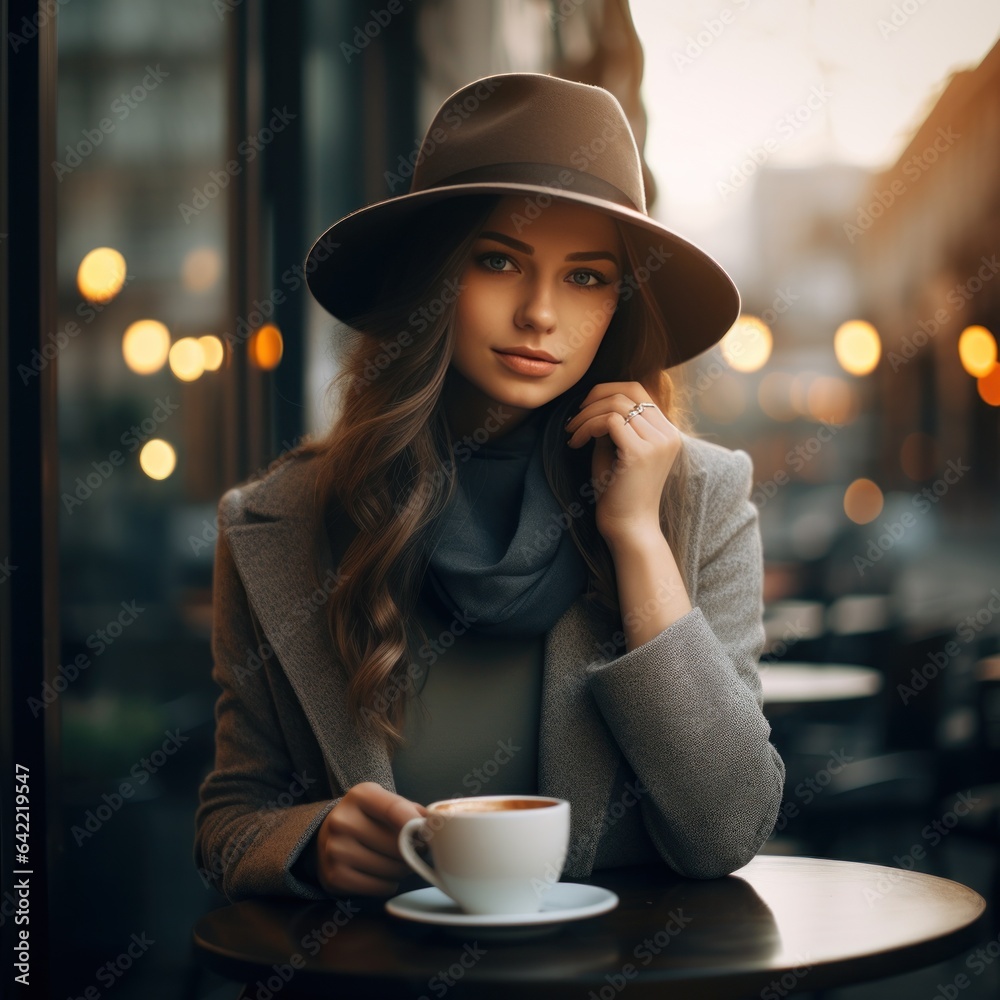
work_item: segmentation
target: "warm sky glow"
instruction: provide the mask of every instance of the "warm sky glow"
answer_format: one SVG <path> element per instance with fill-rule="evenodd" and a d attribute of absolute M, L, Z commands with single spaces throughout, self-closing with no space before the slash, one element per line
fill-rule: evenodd
<path fill-rule="evenodd" d="M 891 19 L 894 4 L 886 0 L 691 0 L 682 4 L 651 0 L 630 0 L 633 16 L 645 53 L 643 95 L 649 121 L 646 156 L 660 189 L 655 215 L 709 248 L 723 240 L 726 221 L 745 203 L 751 184 L 724 198 L 716 185 L 746 158 L 748 147 L 761 147 L 769 138 L 777 146 L 766 161 L 776 166 L 798 166 L 841 161 L 879 170 L 893 163 L 946 84 L 950 72 L 976 66 L 1000 36 L 1000 5 L 993 0 L 960 0 L 922 3 L 895 32 L 880 29 L 878 21 Z M 729 10 L 731 22 L 714 38 L 705 25 Z M 788 113 L 799 115 L 793 126 L 779 123 Z M 710 42 L 697 52 L 699 34 Z M 692 38 L 693 58 L 684 52 Z M 692 60 L 680 66 L 678 56 Z"/>

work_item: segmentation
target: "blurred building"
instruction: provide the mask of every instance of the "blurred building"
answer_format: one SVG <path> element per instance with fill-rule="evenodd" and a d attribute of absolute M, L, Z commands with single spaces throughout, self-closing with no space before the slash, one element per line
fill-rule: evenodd
<path fill-rule="evenodd" d="M 843 224 L 843 239 L 857 250 L 866 313 L 880 330 L 885 356 L 877 374 L 881 411 L 879 441 L 884 478 L 891 486 L 934 480 L 950 460 L 970 466 L 968 477 L 976 488 L 962 490 L 963 505 L 976 523 L 996 515 L 996 489 L 1000 482 L 998 409 L 979 396 L 976 379 L 963 369 L 958 350 L 959 335 L 969 326 L 982 325 L 996 337 L 1000 332 L 1000 45 L 995 46 L 976 69 L 955 74 L 894 165 L 874 177 Z"/>

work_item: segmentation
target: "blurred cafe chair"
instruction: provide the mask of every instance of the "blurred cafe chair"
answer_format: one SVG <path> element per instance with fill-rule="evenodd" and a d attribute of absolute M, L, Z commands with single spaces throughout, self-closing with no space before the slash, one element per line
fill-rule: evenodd
<path fill-rule="evenodd" d="M 779 600 L 766 605 L 764 612 L 765 645 L 763 656 L 770 661 L 780 661 L 786 659 L 809 662 L 820 662 L 826 659 L 825 641 L 824 606 L 821 602 L 808 600 Z"/>
<path fill-rule="evenodd" d="M 888 664 L 892 650 L 894 626 L 890 596 L 883 594 L 851 594 L 837 598 L 826 611 L 827 650 L 830 659 L 844 663 L 855 663 L 869 665 L 884 670 Z"/>

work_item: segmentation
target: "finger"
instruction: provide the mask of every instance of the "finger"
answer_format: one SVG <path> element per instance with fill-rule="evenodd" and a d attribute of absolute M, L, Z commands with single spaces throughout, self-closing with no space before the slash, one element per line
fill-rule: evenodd
<path fill-rule="evenodd" d="M 366 783 L 364 790 L 357 796 L 357 803 L 362 812 L 369 818 L 391 830 L 397 832 L 410 819 L 422 816 L 427 812 L 419 805 L 374 783 Z"/>
<path fill-rule="evenodd" d="M 328 875 L 321 874 L 320 883 L 326 891 L 334 895 L 343 894 L 353 894 L 371 896 L 390 896 L 396 894 L 400 880 L 385 879 L 367 875 L 349 868 L 339 868 Z"/>
<path fill-rule="evenodd" d="M 664 431 L 657 427 L 649 416 L 654 410 L 646 409 L 630 418 L 623 424 L 624 428 L 630 431 L 642 440 L 652 442 L 662 441 L 665 436 Z"/>
<path fill-rule="evenodd" d="M 620 415 L 624 418 L 635 405 L 635 400 L 620 393 L 616 393 L 593 402 L 572 417 L 565 425 L 566 432 L 571 433 L 584 427 L 588 422 L 597 418 L 606 418 L 615 413 Z"/>
<path fill-rule="evenodd" d="M 402 859 L 388 857 L 372 849 L 364 843 L 351 840 L 341 844 L 332 844 L 328 846 L 328 867 L 332 870 L 340 867 L 349 868 L 359 873 L 377 878 L 397 881 L 408 874 L 411 869 Z"/>
<path fill-rule="evenodd" d="M 398 847 L 398 830 L 372 819 L 356 807 L 350 810 L 333 810 L 325 820 L 329 840 L 340 846 L 349 843 L 358 842 L 390 859 L 400 860 L 400 853 Z"/>
<path fill-rule="evenodd" d="M 634 402 L 649 401 L 649 393 L 641 383 L 634 381 L 623 381 L 619 382 L 609 382 L 599 383 L 592 387 L 581 404 L 581 409 L 595 401 L 610 395 L 621 394 Z"/>

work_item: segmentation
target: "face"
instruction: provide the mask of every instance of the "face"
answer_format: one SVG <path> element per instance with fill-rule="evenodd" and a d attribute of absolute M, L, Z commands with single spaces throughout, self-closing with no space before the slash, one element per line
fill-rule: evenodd
<path fill-rule="evenodd" d="M 613 315 L 625 259 L 616 224 L 607 216 L 590 208 L 554 201 L 519 231 L 512 220 L 524 212 L 524 198 L 502 198 L 478 233 L 459 281 L 462 287 L 456 306 L 456 342 L 451 364 L 466 383 L 464 396 L 477 390 L 486 402 L 503 403 L 521 418 L 573 387 L 589 369 Z"/>

